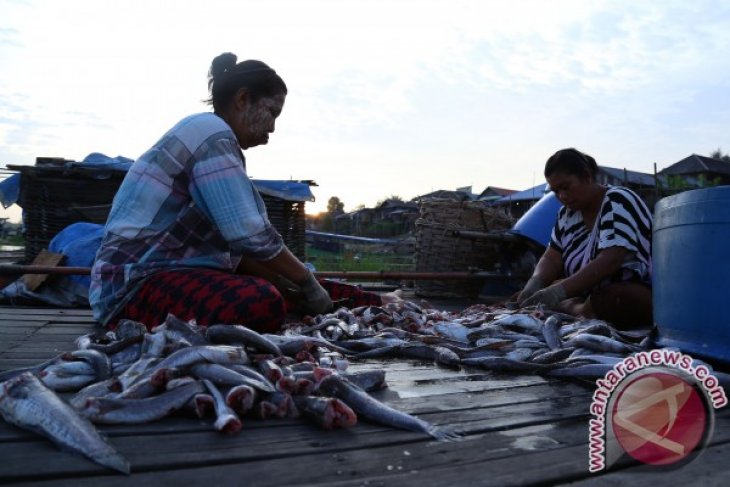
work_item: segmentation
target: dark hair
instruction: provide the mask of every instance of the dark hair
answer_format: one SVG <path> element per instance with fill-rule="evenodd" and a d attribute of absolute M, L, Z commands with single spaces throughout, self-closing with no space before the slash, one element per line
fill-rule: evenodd
<path fill-rule="evenodd" d="M 581 178 L 585 178 L 591 176 L 594 180 L 598 172 L 598 167 L 594 158 L 573 148 L 566 148 L 558 151 L 549 158 L 545 164 L 544 175 L 546 179 L 556 172 L 561 172 L 570 175 L 575 175 Z"/>
<path fill-rule="evenodd" d="M 211 97 L 206 102 L 214 107 L 214 111 L 218 112 L 226 108 L 239 89 L 245 88 L 248 92 L 251 102 L 255 102 L 264 97 L 271 97 L 282 94 L 287 94 L 287 88 L 281 77 L 271 68 L 263 62 L 256 60 L 248 60 L 237 63 L 237 56 L 231 52 L 221 54 L 213 59 L 208 75 L 208 86 Z"/>

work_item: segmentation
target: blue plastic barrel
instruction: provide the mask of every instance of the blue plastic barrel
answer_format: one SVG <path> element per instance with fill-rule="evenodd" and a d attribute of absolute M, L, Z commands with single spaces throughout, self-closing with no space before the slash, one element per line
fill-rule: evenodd
<path fill-rule="evenodd" d="M 536 242 L 544 247 L 548 245 L 550 240 L 552 230 L 554 226 L 561 204 L 553 192 L 550 192 L 546 194 L 536 203 L 516 222 L 511 230 L 514 233 L 528 238 Z"/>
<path fill-rule="evenodd" d="M 662 346 L 676 347 L 689 354 L 730 364 L 730 235 L 730 185 L 689 191 L 659 200 L 655 207 L 653 241 L 653 301 L 654 319 L 658 329 L 658 343 Z"/>

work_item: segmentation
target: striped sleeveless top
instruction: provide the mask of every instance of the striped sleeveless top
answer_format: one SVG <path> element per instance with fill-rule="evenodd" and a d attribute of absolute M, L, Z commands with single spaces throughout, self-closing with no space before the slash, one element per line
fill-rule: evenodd
<path fill-rule="evenodd" d="M 594 258 L 603 249 L 617 246 L 626 248 L 629 252 L 623 263 L 620 271 L 609 279 L 613 281 L 633 280 L 651 284 L 651 257 L 652 215 L 645 203 L 630 189 L 618 186 L 609 186 L 605 194 L 594 228 L 589 229 L 584 224 L 581 212 L 562 207 L 559 211 L 556 223 L 552 232 L 550 246 L 562 254 L 563 268 L 566 277 L 573 275 Z"/>

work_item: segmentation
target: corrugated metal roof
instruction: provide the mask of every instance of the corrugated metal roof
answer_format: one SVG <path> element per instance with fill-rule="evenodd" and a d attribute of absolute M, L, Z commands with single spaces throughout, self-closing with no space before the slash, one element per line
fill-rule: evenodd
<path fill-rule="evenodd" d="M 521 201 L 538 200 L 548 191 L 548 186 L 546 182 L 528 189 L 514 193 L 510 195 L 503 197 L 495 201 L 495 203 L 501 203 Z"/>
<path fill-rule="evenodd" d="M 599 171 L 621 181 L 626 181 L 627 184 L 633 184 L 647 186 L 655 186 L 654 176 L 651 174 L 628 170 L 603 166 L 599 166 Z"/>
<path fill-rule="evenodd" d="M 665 168 L 660 171 L 661 174 L 674 175 L 705 173 L 712 173 L 730 175 L 730 164 L 724 161 L 703 156 L 697 154 L 693 154 Z"/>

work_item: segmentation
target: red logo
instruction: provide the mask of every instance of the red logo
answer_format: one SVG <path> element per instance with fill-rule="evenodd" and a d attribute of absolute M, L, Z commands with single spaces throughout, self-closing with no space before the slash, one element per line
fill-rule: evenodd
<path fill-rule="evenodd" d="M 669 465 L 682 461 L 695 451 L 702 441 L 708 428 L 708 416 L 705 398 L 693 383 L 674 373 L 653 371 L 627 382 L 614 402 L 611 419 L 615 438 L 626 453 L 640 462 L 652 465 Z"/>

